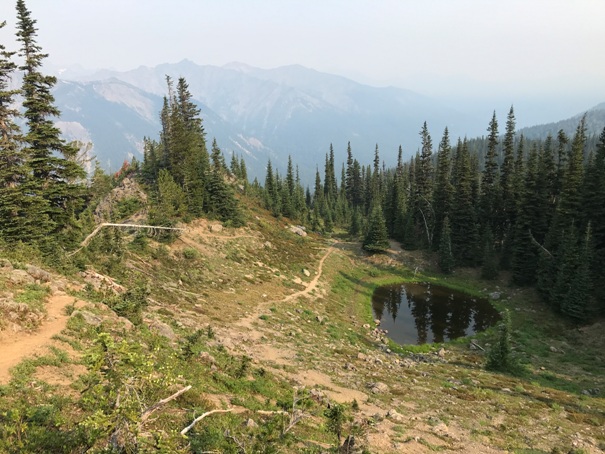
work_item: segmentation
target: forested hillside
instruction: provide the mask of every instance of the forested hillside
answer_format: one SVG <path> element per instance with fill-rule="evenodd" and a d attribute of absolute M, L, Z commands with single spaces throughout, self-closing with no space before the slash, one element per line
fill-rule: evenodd
<path fill-rule="evenodd" d="M 435 151 L 426 122 L 421 130 L 422 148 L 410 162 L 403 162 L 400 150 L 397 168 L 387 169 L 381 163 L 377 146 L 373 165 L 359 164 L 350 149 L 338 183 L 332 148 L 326 157 L 323 183 L 318 170 L 313 192 L 307 191 L 307 205 L 301 206 L 302 187 L 295 185 L 291 162 L 285 179 L 275 175 L 269 162 L 264 192 L 267 207 L 277 215 L 283 214 L 309 224 L 314 230 L 333 231 L 335 225 L 347 227 L 352 236 L 361 235 L 368 251 L 387 250 L 387 237 L 398 239 L 406 249 L 422 249 L 438 253 L 443 272 L 450 273 L 454 267 L 481 267 L 485 279 L 495 279 L 501 271 L 510 271 L 512 282 L 518 285 L 535 285 L 551 307 L 579 321 L 586 321 L 604 311 L 605 289 L 602 282 L 605 254 L 605 127 L 599 137 L 587 138 L 586 116 L 580 119 L 571 138 L 562 130 L 554 137 L 550 135 L 544 140 L 527 141 L 515 133 L 515 117 L 512 107 L 507 118 L 504 135 L 500 138 L 496 113 L 489 122 L 487 139 L 470 141 L 459 139 L 453 148 L 447 127 Z"/>

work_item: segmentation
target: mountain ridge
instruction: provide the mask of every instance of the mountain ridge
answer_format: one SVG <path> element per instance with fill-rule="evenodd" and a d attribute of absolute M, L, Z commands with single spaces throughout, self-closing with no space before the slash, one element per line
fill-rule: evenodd
<path fill-rule="evenodd" d="M 288 154 L 299 162 L 301 178 L 308 183 L 313 180 L 316 165 L 322 163 L 332 143 L 338 164 L 344 161 L 347 143 L 351 143 L 353 153 L 363 161 L 371 160 L 376 144 L 386 165 L 393 165 L 400 145 L 406 159 L 414 155 L 420 144 L 419 131 L 425 120 L 436 144 L 447 125 L 451 137 L 478 137 L 484 133 L 488 116 L 480 119 L 447 107 L 439 101 L 406 89 L 390 86 L 376 87 L 359 83 L 342 76 L 325 73 L 298 65 L 264 69 L 233 61 L 223 66 L 203 65 L 184 59 L 177 63 L 164 63 L 153 67 L 143 66 L 127 71 L 102 70 L 91 73 L 81 72 L 73 81 L 63 80 L 56 92 L 58 106 L 69 118 L 68 138 L 94 141 L 94 151 L 103 166 L 115 170 L 114 165 L 134 156 L 141 158 L 143 137 L 158 138 L 160 129 L 159 115 L 163 97 L 167 93 L 166 77 L 186 79 L 191 93 L 201 112 L 208 139 L 215 138 L 227 157 L 234 153 L 247 157 L 251 177 L 263 178 L 267 161 L 271 159 L 276 169 L 285 170 Z M 520 131 L 530 138 L 542 133 L 523 127 Z M 592 108 L 598 113 L 605 102 Z M 84 88 L 89 85 L 95 88 L 91 91 Z M 98 116 L 105 119 L 100 126 Z M 594 127 L 598 128 L 599 116 Z"/>

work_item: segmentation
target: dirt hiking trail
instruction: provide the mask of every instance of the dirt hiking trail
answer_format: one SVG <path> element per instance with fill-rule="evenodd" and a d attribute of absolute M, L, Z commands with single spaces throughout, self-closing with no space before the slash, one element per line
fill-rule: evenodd
<path fill-rule="evenodd" d="M 9 333 L 4 333 L 0 334 L 0 384 L 6 384 L 10 379 L 10 369 L 21 362 L 24 358 L 40 353 L 44 353 L 46 348 L 51 342 L 54 335 L 58 334 L 64 329 L 69 318 L 65 311 L 66 306 L 74 303 L 75 298 L 61 292 L 51 296 L 45 306 L 47 312 L 47 316 L 43 323 L 32 333 L 23 332 L 7 335 Z"/>

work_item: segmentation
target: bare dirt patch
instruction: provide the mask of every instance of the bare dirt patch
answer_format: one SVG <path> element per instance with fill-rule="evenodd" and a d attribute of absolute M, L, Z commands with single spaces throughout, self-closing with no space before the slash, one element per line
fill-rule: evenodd
<path fill-rule="evenodd" d="M 3 353 L 0 357 L 0 384 L 4 384 L 8 382 L 10 378 L 10 369 L 19 363 L 25 358 L 37 354 L 41 354 L 45 352 L 45 348 L 50 344 L 53 336 L 59 334 L 66 326 L 67 321 L 69 317 L 65 311 L 66 306 L 76 303 L 75 298 L 62 292 L 58 292 L 49 298 L 45 305 L 47 313 L 46 319 L 35 332 L 31 333 L 20 332 L 11 334 L 4 332 L 0 338 L 0 349 Z"/>

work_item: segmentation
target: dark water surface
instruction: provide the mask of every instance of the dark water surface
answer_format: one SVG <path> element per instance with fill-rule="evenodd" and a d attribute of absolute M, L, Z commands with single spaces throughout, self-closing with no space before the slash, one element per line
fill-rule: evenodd
<path fill-rule="evenodd" d="M 499 314 L 487 299 L 473 297 L 467 294 L 444 287 L 423 283 L 399 284 L 383 286 L 376 289 L 371 300 L 375 318 L 381 320 L 381 328 L 388 330 L 388 337 L 399 344 L 420 344 L 446 341 L 480 332 L 496 324 L 500 319 Z"/>

